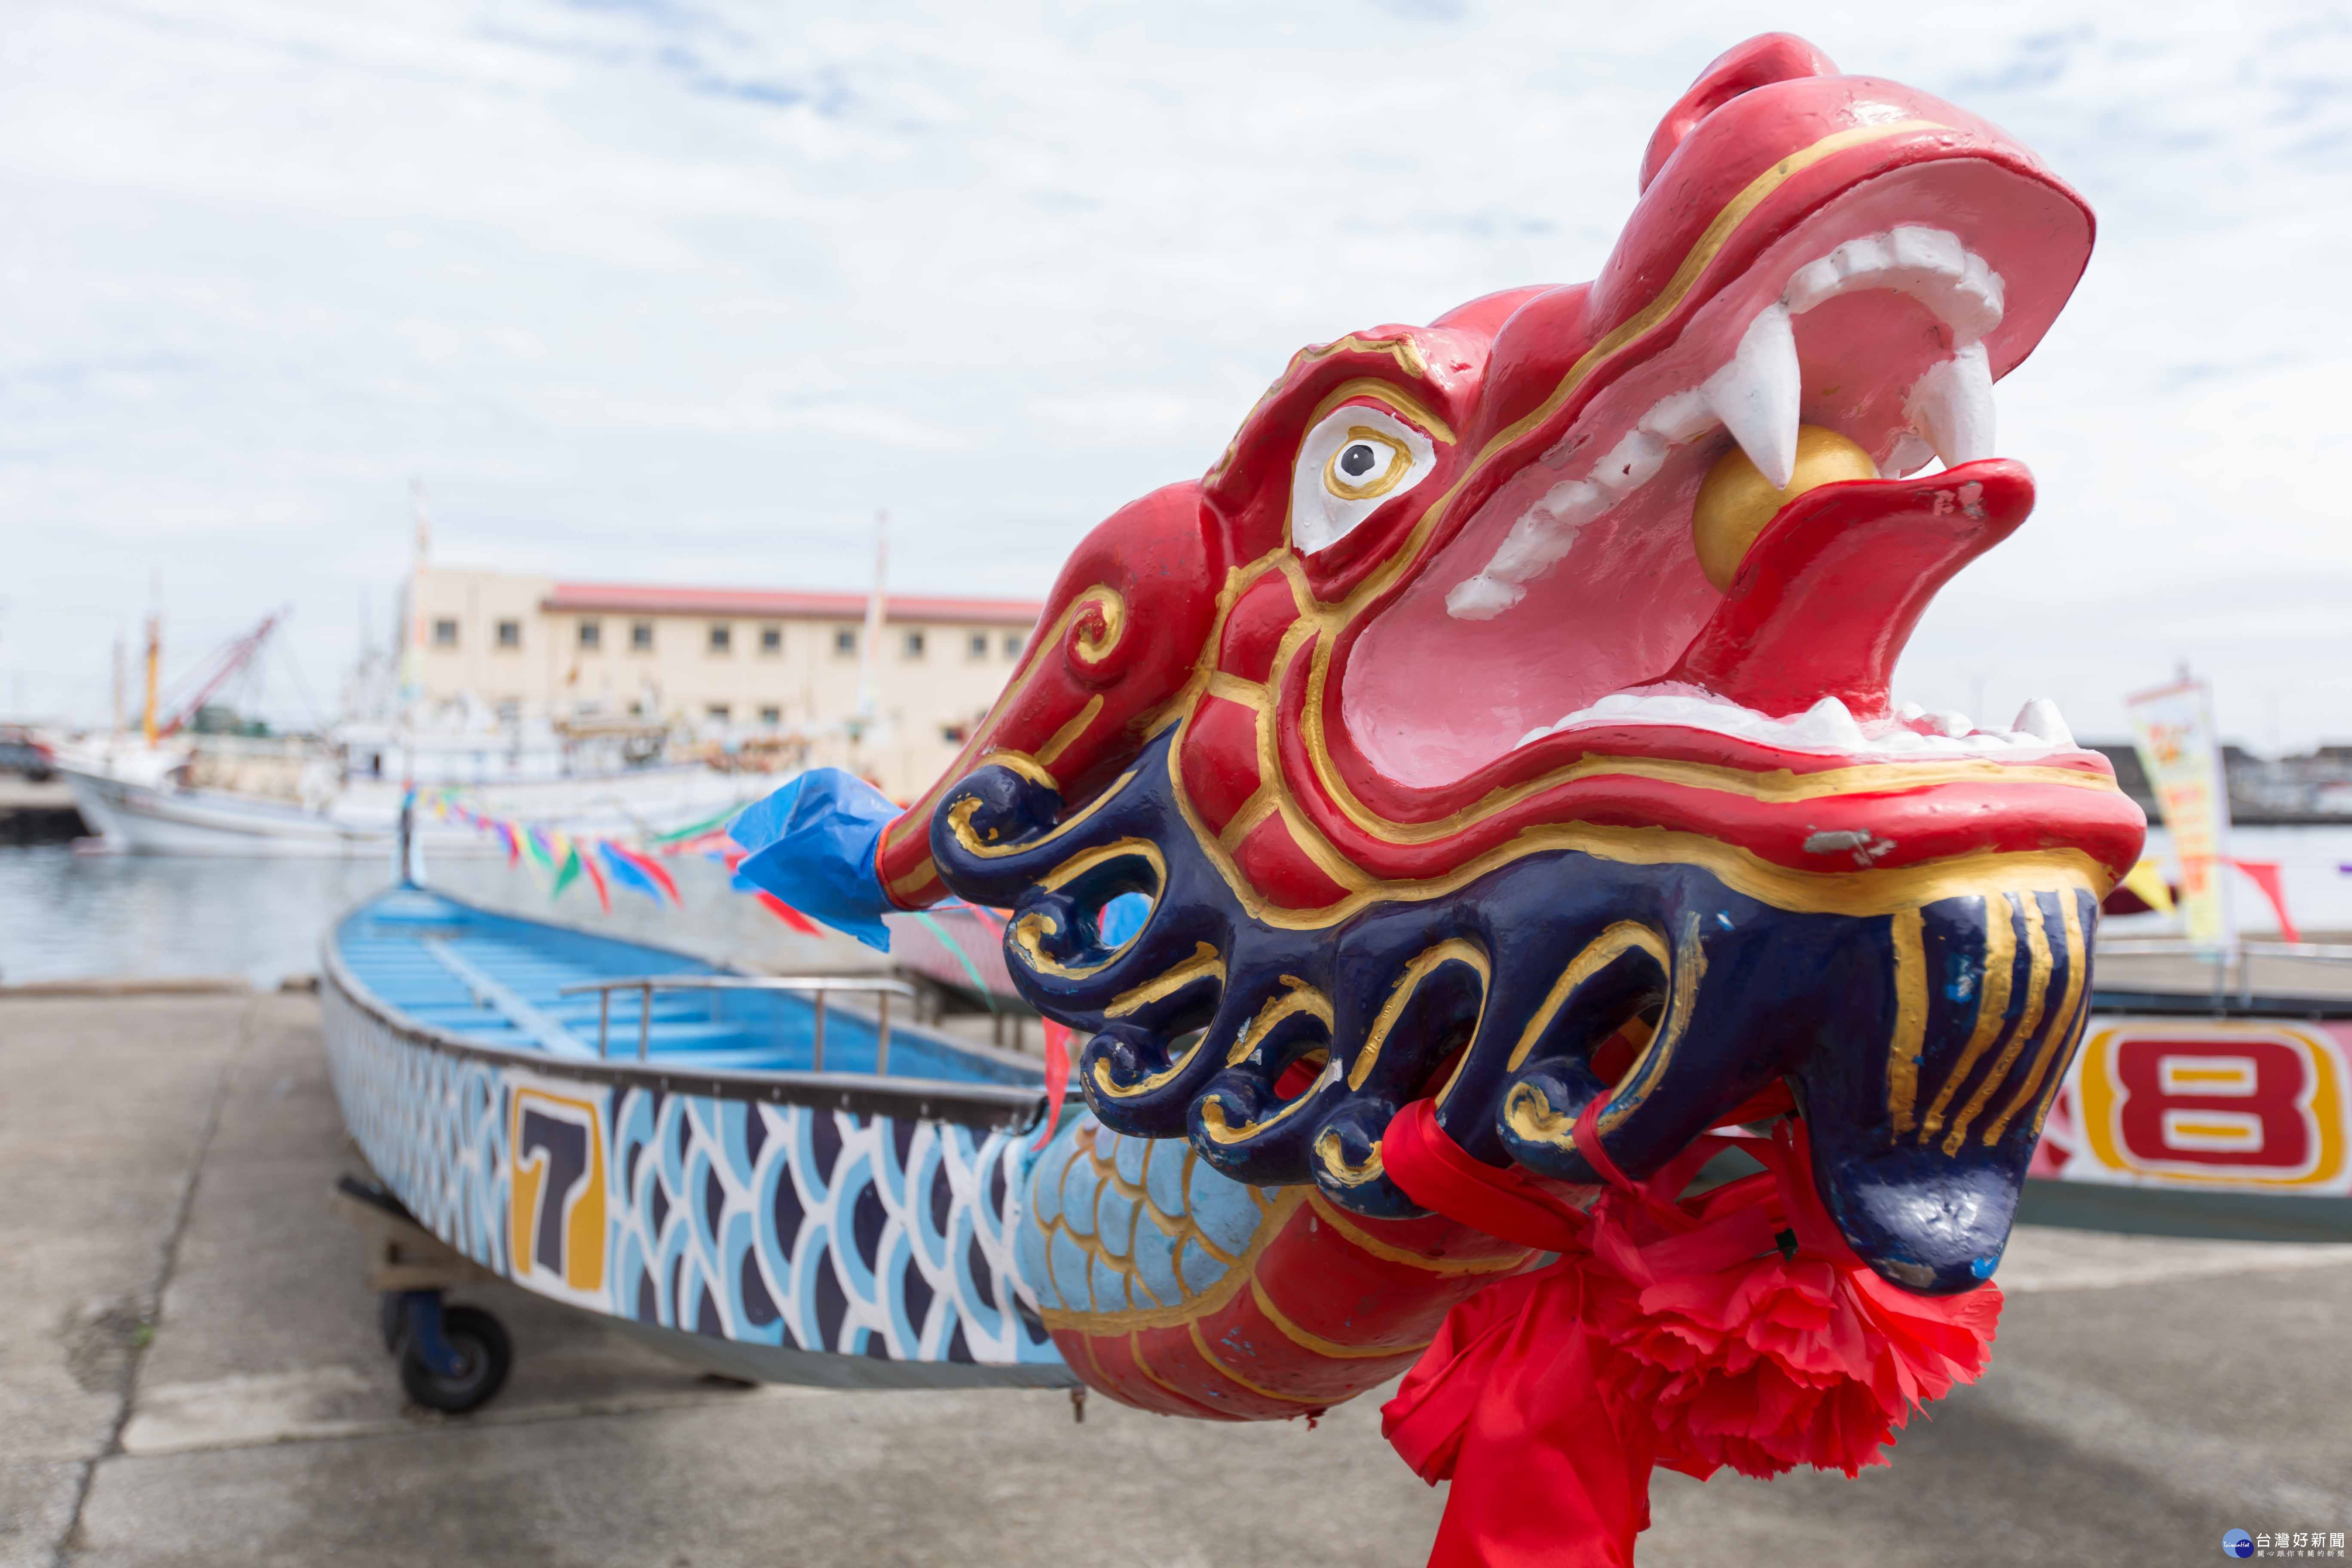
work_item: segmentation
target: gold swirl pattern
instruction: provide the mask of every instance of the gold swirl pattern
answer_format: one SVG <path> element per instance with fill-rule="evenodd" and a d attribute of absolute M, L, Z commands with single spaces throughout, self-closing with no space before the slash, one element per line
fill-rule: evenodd
<path fill-rule="evenodd" d="M 1602 1133 L 1612 1131 L 1644 1103 L 1662 1080 L 1689 1026 L 1698 988 L 1706 968 L 1697 912 L 1685 912 L 1669 968 L 1669 994 L 1663 1017 L 1601 1110 L 1595 1124 Z M 1513 1132 L 1526 1141 L 1549 1144 L 1568 1152 L 1575 1152 L 1574 1126 L 1576 1118 L 1555 1107 L 1538 1086 L 1522 1081 L 1507 1093 L 1502 1115 Z M 1628 935 L 1619 952 L 1644 945 Z M 1589 953 L 1610 939 L 1607 931 L 1585 952 Z M 1656 933 L 1643 931 L 1654 942 Z"/>
<path fill-rule="evenodd" d="M 1369 1079 L 1395 1025 L 1425 978 L 1447 963 L 1462 963 L 1477 974 L 1482 993 L 1480 1018 L 1483 1022 L 1485 994 L 1491 983 L 1491 963 L 1485 950 L 1468 940 L 1455 937 L 1431 946 L 1408 962 L 1398 976 L 1359 1050 L 1349 1063 L 1346 1080 L 1350 1090 L 1360 1090 Z"/>
<path fill-rule="evenodd" d="M 1639 951 L 1650 955 L 1663 974 L 1672 968 L 1664 937 L 1637 921 L 1624 921 L 1610 925 L 1570 961 L 1524 1028 L 1505 1065 L 1507 1071 L 1518 1070 L 1567 1002 L 1591 979 L 1629 952 Z"/>
<path fill-rule="evenodd" d="M 1325 1171 L 1341 1185 L 1353 1188 L 1370 1183 L 1384 1174 L 1384 1164 L 1380 1141 L 1375 1141 L 1365 1161 L 1360 1163 L 1349 1163 L 1339 1131 L 1328 1129 L 1316 1139 L 1314 1150 Z"/>
<path fill-rule="evenodd" d="M 1177 994 L 1205 979 L 1223 984 L 1227 970 L 1223 957 L 1211 943 L 1197 941 L 1193 955 L 1158 976 L 1119 994 L 1104 1008 L 1106 1017 L 1129 1016 L 1151 1003 Z"/>
<path fill-rule="evenodd" d="M 1277 980 L 1285 989 L 1266 1001 L 1228 1049 L 1227 1065 L 1237 1067 L 1255 1052 L 1277 1025 L 1291 1016 L 1305 1016 L 1319 1021 L 1327 1032 L 1333 1026 L 1334 1012 L 1328 997 L 1318 988 L 1292 975 L 1283 974 Z"/>
<path fill-rule="evenodd" d="M 1098 666 L 1121 644 L 1127 627 L 1128 607 L 1123 595 L 1107 584 L 1098 584 L 1087 590 L 1072 605 L 1073 613 L 1090 607 L 1095 614 L 1076 619 L 1070 647 L 1077 663 Z"/>
<path fill-rule="evenodd" d="M 1020 665 L 967 746 L 917 802 L 886 831 L 886 843 L 894 847 L 928 833 L 932 812 L 950 789 L 1001 750 L 996 743 L 1000 719 L 1019 710 L 1028 690 L 1081 616 L 1091 610 L 1103 627 L 1099 637 L 1081 627 L 1069 643 L 1074 651 L 1100 648 L 1087 657 L 1098 663 L 1121 639 L 1127 616 L 1124 597 L 1108 584 L 1097 584 L 1076 597 L 1065 608 L 1050 628 L 1032 637 Z M 1056 756 L 1083 732 L 1086 724 L 1074 720 L 1046 745 Z M 893 885 L 894 893 L 903 882 L 910 894 L 932 879 L 910 874 Z M 1090 705 L 1078 718 L 1089 723 L 1100 708 Z M 1049 766 L 1054 757 L 1042 755 L 1033 760 Z"/>
<path fill-rule="evenodd" d="M 1012 942 L 1024 964 L 1034 972 L 1066 979 L 1082 979 L 1101 972 L 1132 944 L 1133 937 L 1091 965 L 1067 965 L 1044 951 L 1044 942 L 1059 931 L 1058 921 L 1045 913 L 1034 911 L 1018 916 L 1012 923 Z M 1038 885 L 1046 891 L 1055 891 L 1097 866 L 1123 860 L 1139 860 L 1150 866 L 1156 881 L 1151 896 L 1155 899 L 1166 879 L 1166 861 L 1158 846 L 1144 838 L 1125 838 L 1076 854 L 1041 879 Z M 966 847 L 978 840 L 970 820 L 979 803 L 967 799 L 957 802 L 950 812 L 950 826 Z"/>
<path fill-rule="evenodd" d="M 967 796 L 953 802 L 948 812 L 949 825 L 960 846 L 974 856 L 994 858 L 1027 852 L 1067 835 L 1108 804 L 1135 775 L 1132 769 L 1123 773 L 1085 806 L 1038 837 L 1008 844 L 999 844 L 993 832 L 984 837 L 973 826 L 973 819 L 982 804 L 977 797 Z"/>

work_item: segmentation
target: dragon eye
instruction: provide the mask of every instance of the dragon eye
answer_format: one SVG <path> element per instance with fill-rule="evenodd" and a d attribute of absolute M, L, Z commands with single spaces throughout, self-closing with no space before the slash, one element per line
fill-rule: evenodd
<path fill-rule="evenodd" d="M 1412 488 L 1433 467 L 1434 451 L 1429 437 L 1384 408 L 1349 403 L 1331 412 L 1311 430 L 1301 446 L 1292 495 L 1291 531 L 1293 546 L 1309 554 L 1324 550 L 1355 530 L 1385 500 Z"/>
<path fill-rule="evenodd" d="M 1325 485 L 1331 494 L 1347 500 L 1365 500 L 1388 493 L 1410 471 L 1413 456 L 1402 442 L 1372 428 L 1360 425 L 1349 429 L 1347 441 L 1335 451 L 1326 466 Z"/>

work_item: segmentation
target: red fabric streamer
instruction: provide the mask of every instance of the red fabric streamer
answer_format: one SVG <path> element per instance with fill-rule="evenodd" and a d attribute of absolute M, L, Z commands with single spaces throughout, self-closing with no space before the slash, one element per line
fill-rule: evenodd
<path fill-rule="evenodd" d="M 1050 1018 L 1043 1021 L 1044 1047 L 1044 1069 L 1047 1100 L 1046 1114 L 1041 1131 L 1032 1146 L 1033 1151 L 1041 1150 L 1053 1136 L 1067 1094 L 1070 1066 L 1068 1041 L 1071 1031 Z"/>
<path fill-rule="evenodd" d="M 1425 1100 L 1399 1113 L 1381 1141 L 1386 1170 L 1418 1204 L 1490 1234 L 1562 1255 L 1551 1268 L 1501 1281 L 1458 1306 L 1382 1413 L 1384 1432 L 1418 1475 L 1454 1482 L 1430 1563 L 1442 1568 L 1543 1563 L 1624 1568 L 1648 1520 L 1647 1477 L 1658 1463 L 1704 1479 L 1724 1466 L 1761 1478 L 1805 1465 L 1853 1473 L 1876 1463 L 1911 1411 L 1982 1372 L 2002 1302 L 1990 1283 L 1960 1297 L 1914 1297 L 1881 1280 L 1847 1246 L 1818 1198 L 1800 1124 L 1791 1117 L 1771 1137 L 1706 1136 L 1646 1182 L 1631 1182 L 1607 1160 L 1589 1107 L 1576 1140 L 1608 1184 L 1597 1193 L 1484 1165 L 1446 1137 Z M 1738 1145 L 1766 1169 L 1686 1200 L 1678 1195 L 1711 1156 Z"/>
<path fill-rule="evenodd" d="M 2298 929 L 2290 916 L 2284 890 L 2281 863 L 2275 862 L 2233 860 L 2230 863 L 2254 882 L 2265 896 L 2278 920 L 2284 941 L 2298 943 L 2301 940 Z"/>
<path fill-rule="evenodd" d="M 603 912 L 609 916 L 612 911 L 612 902 L 608 885 L 604 872 L 593 852 L 576 852 L 580 864 L 593 887 Z"/>

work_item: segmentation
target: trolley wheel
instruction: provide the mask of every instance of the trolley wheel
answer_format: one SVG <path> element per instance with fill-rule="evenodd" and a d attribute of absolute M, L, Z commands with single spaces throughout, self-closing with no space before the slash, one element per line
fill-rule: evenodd
<path fill-rule="evenodd" d="M 389 1355 L 399 1356 L 406 1333 L 406 1311 L 403 1294 L 394 1290 L 379 1293 L 379 1328 L 384 1350 Z"/>
<path fill-rule="evenodd" d="M 445 1375 L 429 1365 L 413 1336 L 404 1340 L 399 1351 L 400 1380 L 408 1396 L 420 1405 L 450 1414 L 462 1414 L 481 1406 L 499 1393 L 510 1370 L 512 1352 L 509 1336 L 495 1316 L 474 1307 L 452 1306 L 442 1311 L 442 1339 L 458 1358 L 461 1366 L 456 1375 Z"/>

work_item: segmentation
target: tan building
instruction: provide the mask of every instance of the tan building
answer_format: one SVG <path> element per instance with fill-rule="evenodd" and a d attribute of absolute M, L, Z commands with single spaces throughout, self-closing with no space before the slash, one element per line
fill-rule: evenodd
<path fill-rule="evenodd" d="M 888 595 L 879 647 L 866 658 L 865 595 L 797 591 L 572 583 L 549 578 L 426 566 L 415 576 L 413 626 L 420 645 L 417 679 L 428 706 L 475 700 L 509 717 L 539 712 L 559 721 L 632 718 L 666 721 L 705 738 L 743 742 L 782 742 L 812 764 L 851 765 L 903 798 L 924 787 L 950 763 L 1015 667 L 1042 606 L 1032 601 Z M 870 717 L 859 722 L 861 682 L 870 682 Z"/>

